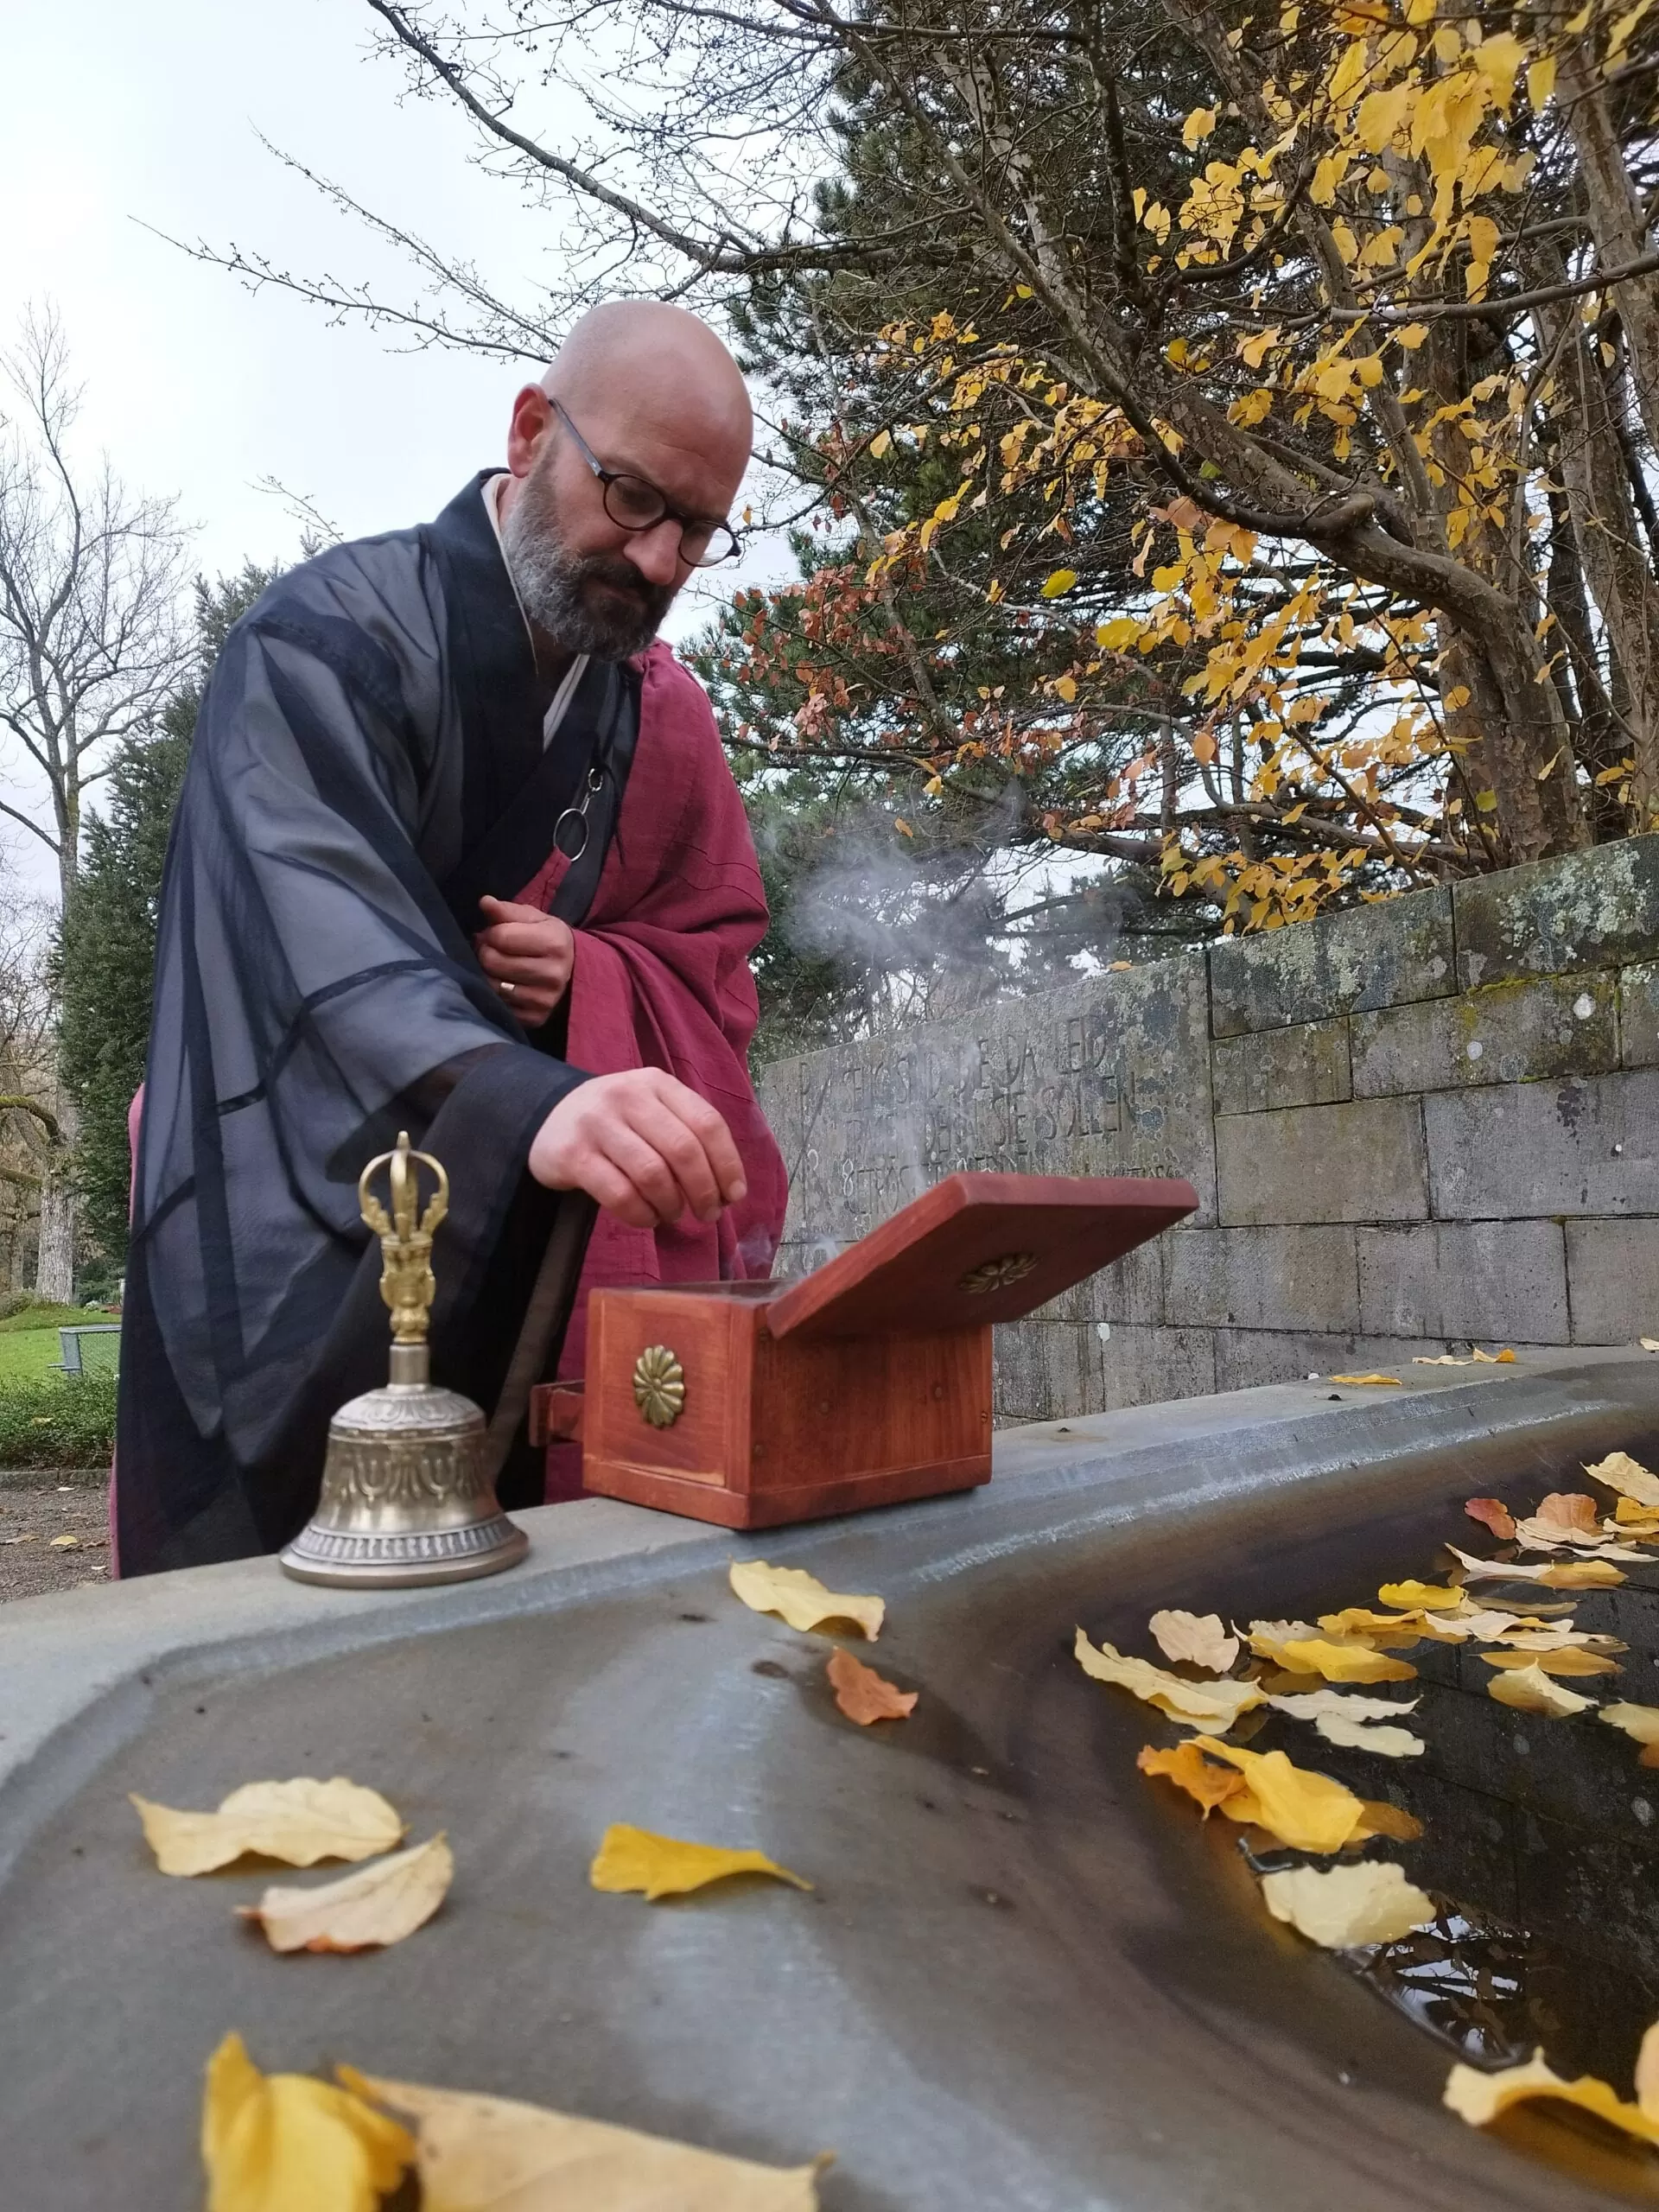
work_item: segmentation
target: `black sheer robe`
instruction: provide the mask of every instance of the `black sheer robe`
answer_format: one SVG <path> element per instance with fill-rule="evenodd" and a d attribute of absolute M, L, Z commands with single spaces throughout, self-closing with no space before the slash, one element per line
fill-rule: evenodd
<path fill-rule="evenodd" d="M 550 743 L 542 738 L 550 701 L 483 499 L 484 473 L 431 524 L 333 549 L 279 580 L 232 631 L 207 687 L 166 868 L 123 1326 L 116 1494 L 119 1572 L 126 1575 L 276 1549 L 299 1529 L 315 1504 L 330 1416 L 343 1401 L 385 1380 L 388 1332 L 377 1249 L 359 1217 L 355 1185 L 364 1164 L 405 1128 L 448 1170 L 452 1203 L 434 1255 L 439 1286 L 432 1330 L 434 1378 L 493 1407 L 560 1200 L 524 1172 L 535 1129 L 583 1074 L 556 1056 L 556 1034 L 527 1037 L 482 973 L 471 947 L 482 892 L 515 898 L 552 850 L 554 823 L 596 763 L 605 772 L 587 857 L 566 876 L 553 910 L 579 922 L 618 810 L 638 729 L 639 678 L 632 667 L 591 663 Z M 539 1464 L 521 1441 L 500 1485 L 505 1503 L 540 1502 Z"/>

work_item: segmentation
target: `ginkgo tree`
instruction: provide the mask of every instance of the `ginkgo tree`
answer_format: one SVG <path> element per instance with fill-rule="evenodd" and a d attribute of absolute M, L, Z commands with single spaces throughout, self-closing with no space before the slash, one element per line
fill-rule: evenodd
<path fill-rule="evenodd" d="M 1659 424 L 1659 261 L 1649 219 L 1659 186 L 1652 0 L 1509 9 L 1427 0 L 1150 0 L 1059 7 L 1019 0 L 611 0 L 497 19 L 367 0 L 386 41 L 423 87 L 457 101 L 491 152 L 557 215 L 567 277 L 533 316 L 492 294 L 475 267 L 420 249 L 430 294 L 402 308 L 315 283 L 314 296 L 498 351 L 523 350 L 603 274 L 748 314 L 785 300 L 801 345 L 843 373 L 774 443 L 835 527 L 807 582 L 743 613 L 723 644 L 730 700 L 779 760 L 890 753 L 935 809 L 967 780 L 1041 794 L 1020 831 L 1103 854 L 1156 853 L 1172 898 L 1214 901 L 1232 926 L 1294 918 L 1325 901 L 1503 865 L 1649 826 L 1659 802 L 1659 528 L 1649 479 Z M 595 85 L 588 132 L 536 135 L 536 98 Z M 1001 685 L 972 681 L 980 655 L 1001 655 Z"/>

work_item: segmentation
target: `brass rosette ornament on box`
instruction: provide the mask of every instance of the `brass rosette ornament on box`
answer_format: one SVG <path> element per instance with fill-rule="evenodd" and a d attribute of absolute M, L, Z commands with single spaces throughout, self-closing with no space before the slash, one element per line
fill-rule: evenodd
<path fill-rule="evenodd" d="M 530 1540 L 500 1510 L 486 1462 L 485 1414 L 469 1398 L 431 1384 L 427 1335 L 436 1282 L 430 1265 L 434 1235 L 448 1211 L 448 1177 L 436 1159 L 412 1149 L 404 1132 L 394 1150 L 371 1161 L 359 1181 L 362 1217 L 379 1239 L 383 1255 L 382 1295 L 392 1316 L 388 1385 L 351 1400 L 333 1416 L 318 1507 L 307 1528 L 279 1556 L 283 1571 L 302 1581 L 345 1587 L 421 1586 L 480 1577 L 512 1566 L 526 1554 Z M 370 1186 L 382 1168 L 388 1170 L 390 1215 Z M 418 1169 L 430 1169 L 436 1186 L 421 1211 Z"/>

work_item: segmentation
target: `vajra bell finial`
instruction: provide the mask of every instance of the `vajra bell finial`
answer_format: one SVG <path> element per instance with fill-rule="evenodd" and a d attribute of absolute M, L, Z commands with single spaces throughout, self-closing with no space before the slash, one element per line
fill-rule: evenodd
<path fill-rule="evenodd" d="M 411 1150 L 407 1132 L 400 1132 L 395 1150 L 371 1160 L 359 1178 L 358 1193 L 363 1220 L 379 1238 L 383 1255 L 381 1295 L 391 1313 L 393 1343 L 397 1345 L 424 1344 L 436 1285 L 430 1262 L 434 1234 L 448 1210 L 448 1178 L 441 1163 L 428 1154 Z M 430 1168 L 436 1179 L 436 1187 L 419 1217 L 418 1163 Z M 371 1179 L 382 1166 L 389 1168 L 391 1216 L 370 1188 Z"/>

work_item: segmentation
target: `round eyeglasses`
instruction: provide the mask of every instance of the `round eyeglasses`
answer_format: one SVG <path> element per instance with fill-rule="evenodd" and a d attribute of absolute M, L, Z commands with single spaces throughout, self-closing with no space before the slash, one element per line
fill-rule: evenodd
<path fill-rule="evenodd" d="M 737 556 L 741 540 L 726 522 L 690 515 L 675 506 L 656 486 L 642 477 L 606 469 L 590 448 L 562 403 L 553 398 L 549 404 L 565 427 L 601 488 L 605 512 L 616 525 L 631 532 L 650 529 L 668 519 L 678 524 L 680 556 L 690 566 L 710 568 Z"/>

